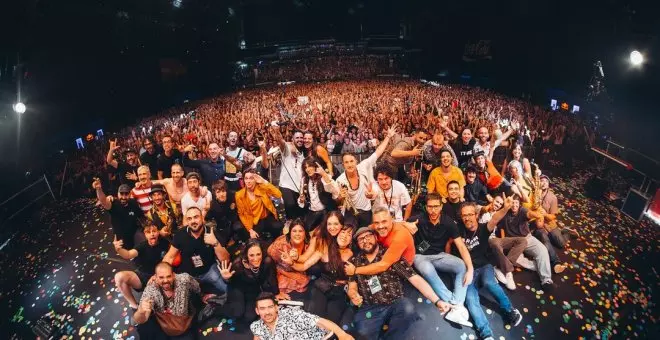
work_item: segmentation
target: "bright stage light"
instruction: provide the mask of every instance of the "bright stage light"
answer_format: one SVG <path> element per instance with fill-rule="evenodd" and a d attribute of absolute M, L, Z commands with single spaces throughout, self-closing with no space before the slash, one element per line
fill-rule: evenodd
<path fill-rule="evenodd" d="M 26 107 L 24 103 L 20 102 L 19 102 L 15 104 L 14 104 L 13 108 L 16 113 L 22 114 L 26 112 Z"/>
<path fill-rule="evenodd" d="M 642 54 L 639 51 L 635 50 L 630 53 L 630 61 L 633 66 L 639 66 L 644 62 L 644 58 Z"/>

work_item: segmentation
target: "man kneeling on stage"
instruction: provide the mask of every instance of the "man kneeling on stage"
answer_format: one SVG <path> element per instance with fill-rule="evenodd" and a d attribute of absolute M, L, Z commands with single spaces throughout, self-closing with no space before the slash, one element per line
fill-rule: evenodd
<path fill-rule="evenodd" d="M 170 264 L 165 262 L 160 262 L 155 269 L 155 280 L 148 283 L 141 298 L 139 306 L 133 317 L 138 326 L 138 332 L 143 339 L 192 339 L 196 338 L 197 333 L 192 325 L 195 312 L 193 302 L 200 293 L 200 286 L 193 277 L 185 273 L 175 274 Z"/>

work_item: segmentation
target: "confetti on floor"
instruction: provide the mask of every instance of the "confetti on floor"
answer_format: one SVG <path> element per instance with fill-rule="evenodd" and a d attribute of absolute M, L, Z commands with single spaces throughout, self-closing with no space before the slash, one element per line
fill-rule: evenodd
<path fill-rule="evenodd" d="M 536 273 L 518 269 L 514 274 L 519 289 L 507 292 L 514 306 L 523 313 L 523 322 L 514 328 L 503 321 L 501 309 L 487 292 L 482 291 L 482 304 L 496 339 L 550 339 L 559 336 L 588 339 L 631 338 L 652 338 L 659 333 L 657 307 L 652 291 L 659 291 L 658 263 L 660 229 L 647 221 L 637 222 L 622 214 L 616 207 L 587 199 L 581 191 L 589 173 L 577 172 L 570 181 L 553 178 L 553 188 L 560 202 L 559 224 L 579 230 L 580 237 L 572 240 L 564 250 L 557 250 L 561 259 L 568 267 L 562 274 L 552 276 L 557 286 L 553 292 L 542 292 Z M 0 313 L 5 319 L 0 322 L 3 333 L 21 338 L 35 338 L 32 327 L 45 324 L 59 330 L 59 338 L 89 338 L 138 339 L 137 331 L 131 320 L 132 312 L 121 294 L 114 286 L 114 274 L 118 271 L 131 268 L 130 264 L 115 261 L 108 215 L 88 199 L 82 199 L 72 202 L 57 202 L 43 209 L 32 218 L 15 227 L 19 232 L 0 253 L 0 265 L 6 269 L 0 277 Z M 450 324 L 443 320 L 431 303 L 407 286 L 406 294 L 424 316 L 412 330 L 411 339 L 459 338 L 476 339 L 474 329 Z M 252 339 L 247 326 L 232 320 L 212 320 L 200 327 L 199 335 L 211 339 Z"/>

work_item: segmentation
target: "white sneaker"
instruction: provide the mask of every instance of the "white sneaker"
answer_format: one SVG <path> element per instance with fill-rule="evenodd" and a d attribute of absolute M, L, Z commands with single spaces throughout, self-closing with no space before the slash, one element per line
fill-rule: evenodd
<path fill-rule="evenodd" d="M 494 271 L 496 279 L 500 282 L 500 283 L 505 284 L 507 283 L 507 279 L 505 276 L 505 275 L 499 268 L 495 267 L 494 266 Z"/>
<path fill-rule="evenodd" d="M 516 285 L 514 280 L 513 277 L 512 272 L 510 272 L 505 275 L 506 276 L 506 280 L 505 285 L 509 290 L 514 290 L 516 289 Z"/>
<path fill-rule="evenodd" d="M 449 321 L 468 327 L 473 327 L 472 323 L 468 321 L 469 317 L 469 313 L 464 306 L 460 305 L 461 306 L 455 306 L 446 314 L 445 318 Z"/>
<path fill-rule="evenodd" d="M 516 260 L 517 264 L 526 269 L 532 271 L 536 272 L 537 270 L 535 262 L 532 261 L 528 259 L 523 255 L 522 255 Z"/>

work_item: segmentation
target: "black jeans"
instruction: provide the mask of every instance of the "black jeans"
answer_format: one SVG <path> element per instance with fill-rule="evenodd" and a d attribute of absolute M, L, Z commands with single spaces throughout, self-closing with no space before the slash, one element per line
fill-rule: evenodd
<path fill-rule="evenodd" d="M 286 219 L 292 220 L 296 218 L 303 217 L 304 213 L 305 213 L 305 209 L 299 207 L 298 202 L 298 198 L 300 194 L 290 189 L 286 188 L 280 188 L 282 194 L 282 198 L 284 202 L 286 214 Z"/>

